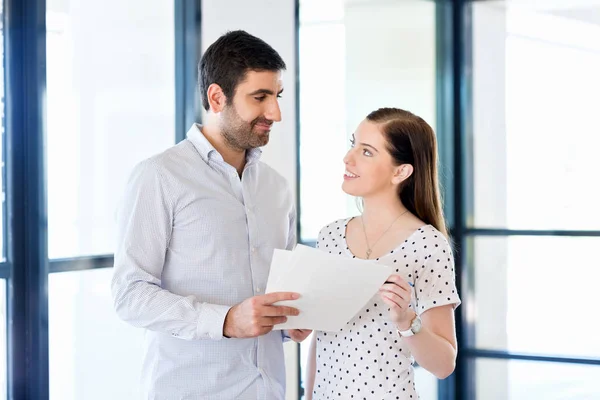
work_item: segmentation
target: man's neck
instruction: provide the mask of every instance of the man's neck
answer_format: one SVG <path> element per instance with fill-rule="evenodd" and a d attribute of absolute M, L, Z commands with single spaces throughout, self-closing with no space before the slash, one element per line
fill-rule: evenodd
<path fill-rule="evenodd" d="M 226 143 L 218 127 L 211 125 L 203 125 L 201 130 L 204 136 L 219 153 L 223 157 L 224 161 L 235 168 L 240 176 L 241 176 L 246 163 L 246 151 L 233 148 Z"/>

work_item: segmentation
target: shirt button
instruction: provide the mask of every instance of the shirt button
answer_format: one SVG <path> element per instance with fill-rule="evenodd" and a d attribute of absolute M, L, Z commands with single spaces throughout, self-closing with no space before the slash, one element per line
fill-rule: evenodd
<path fill-rule="evenodd" d="M 261 288 L 257 287 L 256 286 L 255 290 L 258 294 L 259 293 L 261 292 Z"/>
<path fill-rule="evenodd" d="M 251 250 L 252 253 L 256 253 L 256 247 L 252 247 Z"/>

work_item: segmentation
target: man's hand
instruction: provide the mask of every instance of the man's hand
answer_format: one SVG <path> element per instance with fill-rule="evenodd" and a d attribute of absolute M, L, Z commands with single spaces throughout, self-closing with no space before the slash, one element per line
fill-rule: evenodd
<path fill-rule="evenodd" d="M 295 316 L 299 314 L 298 309 L 285 306 L 274 306 L 273 303 L 285 300 L 295 300 L 299 298 L 299 294 L 287 292 L 277 292 L 264 295 L 251 297 L 241 303 L 234 306 L 230 309 L 225 319 L 223 330 L 224 336 L 232 338 L 244 338 L 257 337 L 268 333 L 272 330 L 274 325 L 286 322 L 288 316 Z"/>
<path fill-rule="evenodd" d="M 287 331 L 291 339 L 296 342 L 299 343 L 305 340 L 312 332 L 312 330 L 302 329 L 292 329 Z"/>

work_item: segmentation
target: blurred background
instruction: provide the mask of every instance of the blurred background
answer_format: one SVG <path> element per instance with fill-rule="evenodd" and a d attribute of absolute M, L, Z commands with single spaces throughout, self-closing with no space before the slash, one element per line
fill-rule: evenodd
<path fill-rule="evenodd" d="M 457 278 L 463 303 L 457 312 L 459 356 L 456 372 L 443 382 L 418 368 L 416 384 L 423 400 L 494 399 L 600 399 L 599 283 L 600 279 L 600 165 L 597 160 L 600 144 L 600 0 L 251 0 L 7 0 L 0 2 L 1 100 L 2 209 L 0 220 L 0 399 L 111 400 L 138 399 L 143 332 L 120 322 L 113 311 L 109 287 L 115 236 L 115 211 L 131 168 L 138 162 L 182 140 L 191 123 L 203 119 L 196 86 L 196 67 L 203 50 L 227 30 L 243 29 L 262 38 L 278 50 L 288 65 L 281 102 L 283 121 L 274 128 L 263 159 L 287 178 L 297 195 L 299 241 L 313 245 L 320 228 L 335 219 L 356 214 L 355 201 L 341 191 L 344 157 L 353 130 L 370 111 L 383 106 L 401 107 L 420 115 L 434 127 L 438 137 L 445 210 L 456 247 Z M 300 400 L 308 341 L 304 345 L 286 344 L 288 400 Z"/>

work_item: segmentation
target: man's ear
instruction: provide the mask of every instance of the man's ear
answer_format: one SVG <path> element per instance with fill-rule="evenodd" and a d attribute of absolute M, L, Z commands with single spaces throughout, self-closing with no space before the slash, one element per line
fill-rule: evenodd
<path fill-rule="evenodd" d="M 207 92 L 207 96 L 210 108 L 213 113 L 218 113 L 222 111 L 226 104 L 227 99 L 221 87 L 217 84 L 213 83 L 208 87 Z"/>
<path fill-rule="evenodd" d="M 410 164 L 403 164 L 399 166 L 397 166 L 393 176 L 392 181 L 395 184 L 399 184 L 407 179 L 413 174 L 414 170 L 413 166 Z"/>

